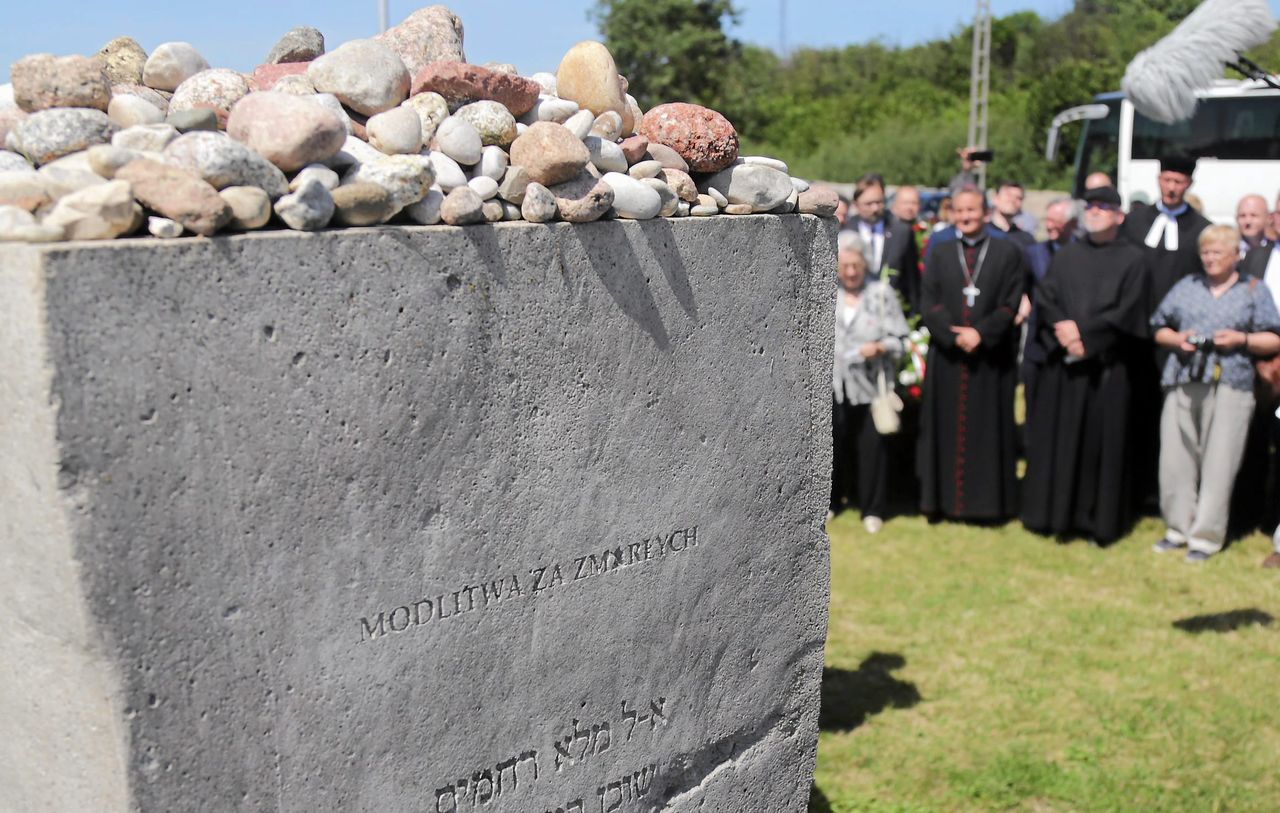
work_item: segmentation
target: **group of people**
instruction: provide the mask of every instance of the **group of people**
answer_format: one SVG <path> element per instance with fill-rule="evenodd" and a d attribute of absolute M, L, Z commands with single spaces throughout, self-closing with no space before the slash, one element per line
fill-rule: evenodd
<path fill-rule="evenodd" d="M 1195 160 L 1171 156 L 1160 163 L 1160 201 L 1123 211 L 1121 197 L 1106 175 L 1090 176 L 1083 200 L 1055 199 L 1043 217 L 1047 239 L 1035 239 L 1036 223 L 1022 212 L 1023 187 L 1010 181 L 997 184 L 991 198 L 963 177 L 950 196 L 946 220 L 935 228 L 918 222 L 919 192 L 901 186 L 888 213 L 884 180 L 871 174 L 856 183 L 840 230 L 833 375 L 834 464 L 831 510 L 858 506 L 868 532 L 880 531 L 889 506 L 885 410 L 913 322 L 928 329 L 929 345 L 920 409 L 915 461 L 920 511 L 931 518 L 1000 523 L 1016 516 L 1031 531 L 1062 538 L 1082 536 L 1104 546 L 1127 533 L 1136 515 L 1156 497 L 1167 529 L 1154 550 L 1182 552 L 1188 562 L 1200 562 L 1222 550 L 1233 517 L 1273 532 L 1276 547 L 1263 566 L 1280 568 L 1280 529 L 1268 480 L 1280 487 L 1280 418 L 1274 389 L 1280 348 L 1280 248 L 1268 227 L 1280 223 L 1257 194 L 1241 199 L 1237 226 L 1212 225 L 1187 202 Z M 1015 420 L 1015 392 L 1023 383 L 1026 420 L 1021 435 Z M 1017 478 L 1018 457 L 1026 458 L 1025 475 Z"/>

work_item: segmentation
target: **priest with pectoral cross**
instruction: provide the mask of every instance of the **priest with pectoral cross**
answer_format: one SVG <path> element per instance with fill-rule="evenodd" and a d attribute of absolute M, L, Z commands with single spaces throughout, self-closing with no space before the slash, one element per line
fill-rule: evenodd
<path fill-rule="evenodd" d="M 933 517 L 999 521 L 1013 516 L 1017 511 L 1016 442 L 1013 405 L 1016 382 L 1017 333 L 1013 321 L 1023 294 L 1027 271 L 1022 250 L 1014 242 L 990 238 L 984 229 L 985 199 L 977 190 L 965 189 L 953 196 L 953 211 L 960 238 L 932 251 L 924 271 L 922 294 L 923 320 L 931 335 L 924 387 L 918 454 L 922 512 Z"/>

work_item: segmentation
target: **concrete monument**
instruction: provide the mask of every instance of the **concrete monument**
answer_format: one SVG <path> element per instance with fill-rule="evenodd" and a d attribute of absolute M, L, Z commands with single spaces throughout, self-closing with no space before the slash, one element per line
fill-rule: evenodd
<path fill-rule="evenodd" d="M 170 242 L 137 240 L 0 247 L 0 739 L 0 809 L 16 811 L 376 811 L 380 813 L 686 811 L 804 811 L 814 764 L 828 592 L 826 513 L 830 447 L 828 398 L 835 221 L 804 215 L 642 221 L 284 232 Z"/>

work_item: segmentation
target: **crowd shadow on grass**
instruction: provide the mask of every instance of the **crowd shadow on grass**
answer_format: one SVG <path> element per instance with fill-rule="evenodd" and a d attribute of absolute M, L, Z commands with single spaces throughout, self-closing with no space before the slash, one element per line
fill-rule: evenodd
<path fill-rule="evenodd" d="M 1275 619 L 1272 615 L 1256 608 L 1245 608 L 1184 618 L 1172 622 L 1172 626 L 1185 632 L 1196 634 L 1207 632 L 1229 632 L 1247 626 L 1270 626 Z"/>
<path fill-rule="evenodd" d="M 905 658 L 899 654 L 874 652 L 865 658 L 856 670 L 826 667 L 823 674 L 819 726 L 823 731 L 850 731 L 862 725 L 868 717 L 889 708 L 911 708 L 923 699 L 914 684 L 894 677 L 891 672 L 905 667 Z"/>
<path fill-rule="evenodd" d="M 817 786 L 815 782 L 812 786 L 808 806 L 808 813 L 832 813 L 832 808 L 829 801 L 821 789 Z"/>

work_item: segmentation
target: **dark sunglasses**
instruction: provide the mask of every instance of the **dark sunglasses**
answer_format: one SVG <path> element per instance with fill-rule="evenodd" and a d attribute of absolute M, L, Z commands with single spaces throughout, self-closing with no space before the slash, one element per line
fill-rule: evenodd
<path fill-rule="evenodd" d="M 1106 211 L 1119 211 L 1121 207 L 1117 205 L 1099 201 L 1092 201 L 1085 204 L 1085 209 L 1100 209 Z"/>

